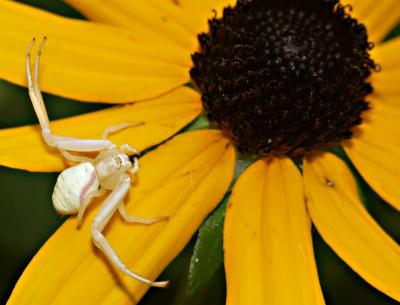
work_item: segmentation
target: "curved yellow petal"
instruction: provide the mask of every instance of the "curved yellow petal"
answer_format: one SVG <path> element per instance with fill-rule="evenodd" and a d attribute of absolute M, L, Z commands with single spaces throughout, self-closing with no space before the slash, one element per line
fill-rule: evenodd
<path fill-rule="evenodd" d="M 400 37 L 397 37 L 376 46 L 371 50 L 371 54 L 373 58 L 377 63 L 381 65 L 382 71 L 378 73 L 374 73 L 373 75 L 384 75 L 387 71 L 398 70 L 400 67 L 400 63 L 398 57 L 400 50 Z"/>
<path fill-rule="evenodd" d="M 108 126 L 126 122 L 142 122 L 142 125 L 125 129 L 109 136 L 110 140 L 119 145 L 127 143 L 141 151 L 165 140 L 177 132 L 195 118 L 202 111 L 199 94 L 191 89 L 183 87 L 153 100 L 115 107 L 65 119 L 57 120 L 50 123 L 54 134 L 59 135 L 91 139 L 100 139 L 104 129 Z M 42 139 L 39 124 L 0 130 L 0 164 L 5 166 L 32 171 L 60 171 L 69 165 L 57 150 L 49 148 Z"/>
<path fill-rule="evenodd" d="M 123 29 L 105 25 L 62 17 L 21 4 L 11 1 L 0 1 L 0 39 L 5 42 L 0 49 L 0 78 L 21 85 L 26 86 L 25 58 L 28 46 L 33 37 L 40 38 L 44 36 L 48 36 L 48 41 L 43 50 L 40 71 L 40 78 L 41 86 L 44 91 L 58 95 L 85 101 L 120 102 L 127 102 L 151 98 L 164 93 L 185 83 L 189 80 L 188 69 L 189 54 L 179 52 L 179 49 L 161 44 L 145 44 L 132 33 Z"/>
<path fill-rule="evenodd" d="M 385 200 L 398 210 L 400 210 L 400 190 L 399 186 L 400 164 L 400 107 L 398 95 L 389 96 L 370 96 L 371 108 L 363 116 L 363 122 L 355 131 L 353 138 L 344 144 L 344 148 L 349 157 L 359 172 L 372 188 Z"/>
<path fill-rule="evenodd" d="M 207 30 L 207 20 L 214 15 L 213 9 L 220 13 L 223 7 L 236 3 L 234 0 L 217 0 L 213 1 L 185 0 L 173 0 L 169 1 L 149 0 L 138 0 L 134 1 L 116 0 L 65 0 L 71 5 L 89 18 L 89 19 L 122 27 L 129 29 L 144 41 L 159 41 L 166 45 L 173 45 L 184 50 L 189 54 L 198 48 L 197 34 Z"/>
<path fill-rule="evenodd" d="M 379 226 L 368 213 L 360 201 L 356 184 L 354 179 L 344 162 L 331 154 L 326 153 L 312 158 L 306 159 L 304 165 L 304 181 L 307 204 L 312 220 L 318 231 L 327 243 L 351 268 L 372 285 L 394 299 L 400 302 L 400 248 Z"/>
<path fill-rule="evenodd" d="M 123 223 L 119 216 L 113 217 L 106 231 L 106 237 L 129 268 L 148 278 L 155 279 L 175 256 L 180 252 L 207 215 L 222 199 L 230 184 L 233 176 L 235 160 L 235 152 L 233 146 L 217 131 L 204 130 L 187 133 L 178 136 L 141 158 L 141 168 L 127 200 L 127 209 L 130 214 L 144 217 L 169 216 L 169 220 L 148 226 Z M 95 214 L 96 207 L 86 215 L 82 229 L 76 230 L 76 219 L 70 218 L 47 242 L 27 267 L 17 284 L 7 305 L 80 304 L 136 304 L 148 289 L 148 286 L 111 269 L 101 254 L 93 247 L 90 236 L 90 225 Z"/>
<path fill-rule="evenodd" d="M 382 70 L 377 73 L 373 73 L 370 80 L 373 86 L 374 90 L 374 95 L 380 96 L 381 95 L 392 95 L 396 94 L 400 98 L 400 88 L 399 84 L 400 74 L 400 62 L 399 58 L 400 50 L 400 37 L 399 37 L 379 45 L 372 50 L 372 57 L 375 61 L 375 62 L 381 66 Z"/>
<path fill-rule="evenodd" d="M 352 7 L 351 15 L 365 25 L 367 29 L 369 40 L 373 42 L 381 42 L 385 37 L 396 25 L 400 20 L 400 6 L 398 0 L 382 0 L 378 1 L 374 0 L 343 0 L 342 4 L 350 4 Z"/>
<path fill-rule="evenodd" d="M 280 305 L 306 305 L 325 304 L 319 284 L 312 246 L 311 229 L 311 221 L 306 209 L 303 193 L 302 179 L 300 173 L 290 159 L 271 159 L 271 161 L 261 160 L 255 163 L 241 175 L 234 189 L 228 205 L 224 231 L 225 266 L 227 279 L 227 305 L 250 305 L 257 304 Z"/>

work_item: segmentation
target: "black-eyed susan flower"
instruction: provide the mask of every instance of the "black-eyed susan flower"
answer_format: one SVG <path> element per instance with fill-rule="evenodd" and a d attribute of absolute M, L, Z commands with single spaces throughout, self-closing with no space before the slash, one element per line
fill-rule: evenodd
<path fill-rule="evenodd" d="M 372 285 L 394 299 L 400 301 L 400 247 L 383 231 L 366 211 L 359 198 L 355 180 L 343 161 L 326 150 L 333 146 L 342 146 L 359 172 L 375 191 L 396 209 L 400 209 L 399 174 L 399 91 L 396 81 L 400 72 L 399 58 L 400 39 L 380 44 L 383 37 L 399 21 L 400 7 L 397 0 L 347 0 L 341 5 L 334 0 L 275 1 L 180 0 L 162 1 L 97 1 L 67 0 L 74 7 L 94 22 L 66 19 L 23 5 L 7 1 L 0 1 L 0 34 L 8 43 L 0 48 L 0 78 L 25 86 L 24 60 L 27 43 L 34 37 L 49 36 L 49 41 L 42 62 L 42 88 L 48 92 L 89 102 L 127 103 L 122 106 L 67 119 L 52 122 L 54 132 L 61 135 L 90 138 L 99 137 L 104 127 L 126 121 L 141 121 L 143 125 L 112 135 L 114 143 L 129 143 L 142 151 L 171 137 L 201 113 L 203 105 L 210 120 L 224 132 L 208 129 L 180 134 L 141 157 L 141 170 L 130 193 L 127 208 L 131 214 L 147 217 L 168 215 L 171 220 L 148 227 L 127 225 L 114 218 L 107 233 L 108 239 L 130 268 L 153 280 L 181 250 L 207 215 L 222 199 L 233 179 L 236 151 L 261 157 L 238 178 L 228 205 L 224 231 L 225 266 L 227 281 L 227 304 L 324 304 L 314 260 L 311 236 L 311 221 L 328 244 L 351 268 Z M 149 287 L 113 273 L 91 244 L 89 230 L 94 208 L 88 214 L 82 229 L 77 232 L 74 219 L 68 220 L 48 241 L 30 263 L 14 289 L 8 304 L 136 304 Z M 0 163 L 6 166 L 33 171 L 59 171 L 68 166 L 59 154 L 51 150 L 43 143 L 37 125 L 0 130 Z M 190 81 L 189 71 L 201 94 L 185 85 Z M 293 160 L 302 160 L 301 173 Z"/>

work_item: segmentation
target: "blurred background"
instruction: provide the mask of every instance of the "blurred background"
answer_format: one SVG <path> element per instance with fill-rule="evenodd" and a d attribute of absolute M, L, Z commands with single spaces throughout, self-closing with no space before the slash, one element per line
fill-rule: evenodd
<path fill-rule="evenodd" d="M 32 257 L 52 233 L 62 224 L 65 219 L 57 215 L 52 206 L 51 197 L 57 174 L 33 173 L 0 167 L 0 188 L 1 192 L 0 207 L 0 304 L 5 304 L 17 280 Z M 222 262 L 218 260 L 213 274 L 207 277 L 207 282 L 200 275 L 194 279 L 200 283 L 188 283 L 190 263 L 196 238 L 195 235 L 192 241 L 167 269 L 161 277 L 171 279 L 171 285 L 166 289 L 150 289 L 140 304 L 182 305 L 187 304 L 196 305 L 205 304 L 220 305 L 225 304 L 225 282 Z M 397 303 L 371 287 L 345 265 L 327 246 L 315 230 L 313 230 L 316 257 L 321 284 L 327 305 L 393 305 Z M 37 123 L 26 89 L 0 80 L 0 128 L 4 128 Z M 358 179 L 365 205 L 376 220 L 396 241 L 400 243 L 400 214 L 380 199 L 357 174 Z M 81 103 L 45 94 L 44 97 L 51 120 L 101 109 L 107 106 L 99 104 Z M 59 0 L 25 0 L 21 2 L 62 15 L 75 18 L 83 18 L 80 14 Z M 400 25 L 393 30 L 387 39 L 400 35 Z"/>

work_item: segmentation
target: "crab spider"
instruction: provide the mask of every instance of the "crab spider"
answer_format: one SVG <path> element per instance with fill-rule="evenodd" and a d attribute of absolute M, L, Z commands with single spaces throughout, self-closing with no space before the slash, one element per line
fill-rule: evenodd
<path fill-rule="evenodd" d="M 32 40 L 28 48 L 26 59 L 26 67 L 29 95 L 40 124 L 43 140 L 51 147 L 57 148 L 65 158 L 78 164 L 69 168 L 60 173 L 52 196 L 54 208 L 61 214 L 78 214 L 77 218 L 79 227 L 86 208 L 94 198 L 102 195 L 107 191 L 111 191 L 96 216 L 91 226 L 91 232 L 94 244 L 101 250 L 113 265 L 127 275 L 152 286 L 159 287 L 165 287 L 169 281 L 155 282 L 145 278 L 129 270 L 120 259 L 106 239 L 102 232 L 112 216 L 118 210 L 123 219 L 128 222 L 148 225 L 167 218 L 160 217 L 148 219 L 127 215 L 123 201 L 131 185 L 131 179 L 129 173 L 134 174 L 138 171 L 139 165 L 136 150 L 126 143 L 119 148 L 108 139 L 109 134 L 134 126 L 140 125 L 142 123 L 123 123 L 105 128 L 102 139 L 82 139 L 53 135 L 51 131 L 50 124 L 39 86 L 38 75 L 41 50 L 46 40 L 44 36 L 36 54 L 33 76 L 30 61 L 31 51 L 36 39 Z M 80 155 L 76 155 L 70 152 L 98 152 L 97 156 L 93 159 Z M 130 160 L 130 156 L 133 160 L 133 165 Z"/>

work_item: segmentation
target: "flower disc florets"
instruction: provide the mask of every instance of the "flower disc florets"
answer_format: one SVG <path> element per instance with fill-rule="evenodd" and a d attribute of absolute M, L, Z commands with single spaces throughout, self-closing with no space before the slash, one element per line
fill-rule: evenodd
<path fill-rule="evenodd" d="M 189 73 L 201 91 L 203 104 L 209 118 L 230 135 L 242 153 L 265 155 L 271 153 L 295 156 L 311 150 L 319 149 L 351 137 L 351 128 L 361 122 L 360 113 L 369 107 L 364 98 L 373 91 L 371 85 L 366 81 L 372 70 L 376 68 L 368 53 L 371 48 L 365 27 L 349 16 L 345 8 L 336 0 L 239 0 L 235 7 L 224 8 L 223 17 L 209 20 L 209 33 L 199 34 L 200 50 L 192 55 L 193 67 Z"/>

